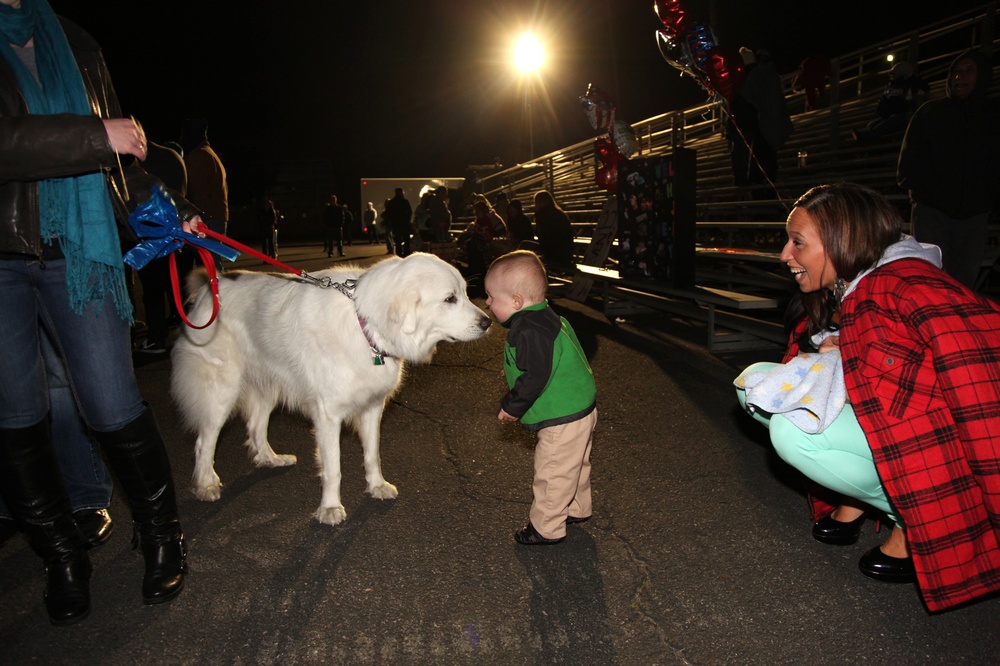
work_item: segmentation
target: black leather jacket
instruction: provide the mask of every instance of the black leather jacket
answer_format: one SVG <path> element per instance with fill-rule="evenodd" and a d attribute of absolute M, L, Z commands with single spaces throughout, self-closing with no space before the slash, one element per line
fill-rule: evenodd
<path fill-rule="evenodd" d="M 69 114 L 29 115 L 14 73 L 4 60 L 0 59 L 0 256 L 21 255 L 40 257 L 43 253 L 40 231 L 37 181 L 44 178 L 81 175 L 101 170 L 105 172 L 119 227 L 126 242 L 128 212 L 148 198 L 150 190 L 159 181 L 143 170 L 132 156 L 123 156 L 124 180 L 116 154 L 111 147 L 102 119 L 123 116 L 99 44 L 80 27 L 60 18 L 69 43 L 80 69 L 94 115 L 84 116 Z M 180 213 L 185 218 L 198 212 L 190 203 L 171 192 Z"/>

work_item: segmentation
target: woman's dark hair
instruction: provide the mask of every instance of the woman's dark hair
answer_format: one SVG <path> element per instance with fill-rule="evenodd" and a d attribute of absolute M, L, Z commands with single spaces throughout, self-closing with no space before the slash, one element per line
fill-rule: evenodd
<path fill-rule="evenodd" d="M 546 190 L 539 190 L 534 195 L 534 203 L 535 209 L 547 207 L 553 207 L 558 208 L 558 207 L 552 194 Z"/>
<path fill-rule="evenodd" d="M 810 189 L 797 200 L 793 207 L 805 210 L 816 225 L 828 260 L 835 270 L 838 277 L 850 282 L 861 273 L 875 265 L 888 247 L 899 240 L 902 232 L 903 222 L 898 212 L 886 198 L 870 188 L 858 184 L 842 182 L 817 186 Z M 811 334 L 830 327 L 832 317 L 839 307 L 828 289 L 802 295 L 802 306 L 809 317 Z"/>
<path fill-rule="evenodd" d="M 902 220 L 898 212 L 882 195 L 867 187 L 851 183 L 836 183 L 814 187 L 801 196 L 793 205 L 808 212 L 817 227 L 827 256 L 839 277 L 851 282 L 860 273 L 874 265 L 889 246 L 899 240 L 902 229 Z"/>

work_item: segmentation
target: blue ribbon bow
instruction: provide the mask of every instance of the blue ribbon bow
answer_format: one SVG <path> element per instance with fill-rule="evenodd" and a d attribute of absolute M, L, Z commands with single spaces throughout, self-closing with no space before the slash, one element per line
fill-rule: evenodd
<path fill-rule="evenodd" d="M 176 206 L 162 186 L 152 188 L 151 197 L 132 212 L 128 221 L 142 241 L 125 254 L 123 259 L 126 264 L 138 270 L 146 266 L 152 260 L 165 257 L 171 253 L 182 248 L 185 242 L 204 248 L 230 261 L 234 261 L 239 255 L 238 251 L 212 239 L 202 238 L 186 232 L 181 228 Z"/>

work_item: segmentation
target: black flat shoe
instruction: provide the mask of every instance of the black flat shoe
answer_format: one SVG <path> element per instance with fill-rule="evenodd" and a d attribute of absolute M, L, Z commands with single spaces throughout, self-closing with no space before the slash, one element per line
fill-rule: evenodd
<path fill-rule="evenodd" d="M 557 539 L 548 539 L 539 534 L 529 521 L 524 527 L 514 533 L 515 540 L 522 545 L 550 545 L 562 542 L 566 537 L 562 537 Z"/>
<path fill-rule="evenodd" d="M 114 525 L 107 509 L 98 509 L 94 510 L 80 510 L 72 513 L 73 518 L 83 535 L 89 548 L 93 548 L 106 542 L 110 537 L 114 529 Z"/>
<path fill-rule="evenodd" d="M 589 520 L 591 516 L 582 517 L 578 517 L 568 516 L 566 520 L 567 525 L 583 523 Z"/>
<path fill-rule="evenodd" d="M 887 555 L 877 546 L 863 555 L 858 564 L 861 573 L 870 578 L 884 582 L 899 583 L 912 583 L 917 580 L 912 558 L 898 558 Z"/>
<path fill-rule="evenodd" d="M 865 519 L 865 514 L 850 522 L 843 522 L 833 519 L 831 514 L 816 522 L 813 527 L 812 532 L 815 539 L 821 542 L 834 545 L 851 545 L 858 541 L 862 525 Z"/>

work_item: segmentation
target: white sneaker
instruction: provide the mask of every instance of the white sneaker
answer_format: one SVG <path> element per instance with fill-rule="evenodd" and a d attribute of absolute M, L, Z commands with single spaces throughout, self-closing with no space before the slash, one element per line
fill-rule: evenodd
<path fill-rule="evenodd" d="M 147 338 L 139 347 L 138 350 L 140 353 L 157 354 L 164 354 L 167 352 L 165 345 L 161 345 L 154 343 Z"/>

